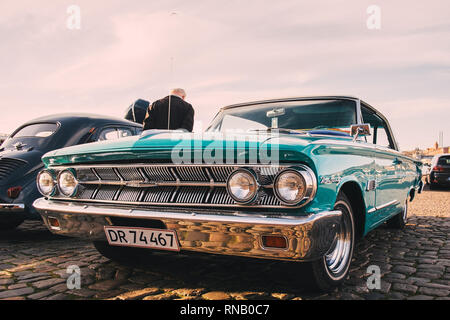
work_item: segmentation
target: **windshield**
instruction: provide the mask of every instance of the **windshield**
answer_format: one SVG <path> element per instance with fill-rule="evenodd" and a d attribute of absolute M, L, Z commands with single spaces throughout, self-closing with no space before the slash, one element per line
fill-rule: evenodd
<path fill-rule="evenodd" d="M 332 130 L 350 133 L 349 129 L 352 124 L 356 124 L 356 102 L 349 100 L 306 100 L 302 101 L 282 102 L 274 102 L 262 104 L 225 109 L 215 118 L 208 131 L 219 131 L 224 132 L 228 130 L 245 130 L 249 131 L 258 130 L 266 130 L 270 128 L 276 128 L 296 130 Z"/>
<path fill-rule="evenodd" d="M 58 128 L 58 125 L 54 123 L 42 123 L 38 124 L 33 124 L 26 126 L 22 128 L 14 134 L 11 138 L 32 137 L 45 138 L 50 136 L 54 133 L 55 133 Z"/>

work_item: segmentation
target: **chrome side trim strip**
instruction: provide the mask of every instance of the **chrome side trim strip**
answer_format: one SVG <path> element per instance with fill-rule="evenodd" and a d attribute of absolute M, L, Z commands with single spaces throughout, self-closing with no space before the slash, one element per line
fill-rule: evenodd
<path fill-rule="evenodd" d="M 397 205 L 401 203 L 397 200 L 393 200 L 393 201 L 387 203 L 380 206 L 375 207 L 378 209 L 376 210 L 380 210 L 390 206 Z"/>
<path fill-rule="evenodd" d="M 397 200 L 393 200 L 393 201 L 387 203 L 380 206 L 375 207 L 369 210 L 368 209 L 368 213 L 373 213 L 380 210 L 387 208 L 387 207 L 397 205 L 401 203 Z"/>

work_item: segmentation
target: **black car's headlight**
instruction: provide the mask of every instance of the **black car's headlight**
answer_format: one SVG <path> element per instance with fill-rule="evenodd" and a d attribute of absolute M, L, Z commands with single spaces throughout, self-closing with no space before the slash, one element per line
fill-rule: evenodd
<path fill-rule="evenodd" d="M 246 169 L 238 169 L 231 174 L 228 179 L 227 184 L 227 189 L 228 193 L 232 199 L 238 203 L 245 204 L 253 202 L 257 196 L 259 187 L 255 175 L 250 171 Z"/>
<path fill-rule="evenodd" d="M 66 195 L 64 196 L 72 197 L 77 193 L 78 187 L 78 181 L 75 176 L 73 172 L 67 169 L 62 171 L 58 174 L 57 183 L 58 181 L 58 188 L 61 194 Z"/>
<path fill-rule="evenodd" d="M 283 170 L 275 177 L 274 184 L 274 191 L 276 196 L 283 204 L 295 206 L 303 202 L 307 202 L 313 198 L 316 190 L 316 182 L 314 173 L 309 168 L 306 167 L 302 168 L 290 168 Z"/>
<path fill-rule="evenodd" d="M 51 172 L 47 170 L 42 170 L 37 176 L 37 186 L 38 190 L 41 194 L 45 196 L 49 196 L 53 195 L 56 189 L 56 185 L 54 176 Z"/>

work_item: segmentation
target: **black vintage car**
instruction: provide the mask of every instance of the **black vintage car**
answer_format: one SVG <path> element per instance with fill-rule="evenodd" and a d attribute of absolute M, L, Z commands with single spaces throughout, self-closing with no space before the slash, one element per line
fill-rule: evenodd
<path fill-rule="evenodd" d="M 426 182 L 430 185 L 430 189 L 434 189 L 438 186 L 443 186 L 450 187 L 450 154 L 441 154 L 433 157 L 431 162 L 430 169 L 429 173 L 426 178 Z"/>
<path fill-rule="evenodd" d="M 57 149 L 75 145 L 104 140 L 111 140 L 138 134 L 142 131 L 142 126 L 137 123 L 118 118 L 87 114 L 58 114 L 39 118 L 26 123 L 14 131 L 4 142 L 0 148 L 0 230 L 13 229 L 27 219 L 40 219 L 39 215 L 32 206 L 34 200 L 41 196 L 36 185 L 36 179 L 38 172 L 44 168 L 40 158 L 47 152 Z"/>

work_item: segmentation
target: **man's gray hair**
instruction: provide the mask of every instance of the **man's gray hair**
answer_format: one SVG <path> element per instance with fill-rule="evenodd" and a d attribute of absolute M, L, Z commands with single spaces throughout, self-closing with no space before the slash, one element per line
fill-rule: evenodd
<path fill-rule="evenodd" d="M 186 93 L 184 89 L 180 88 L 175 88 L 171 90 L 170 94 L 179 96 L 184 98 L 186 97 Z"/>

